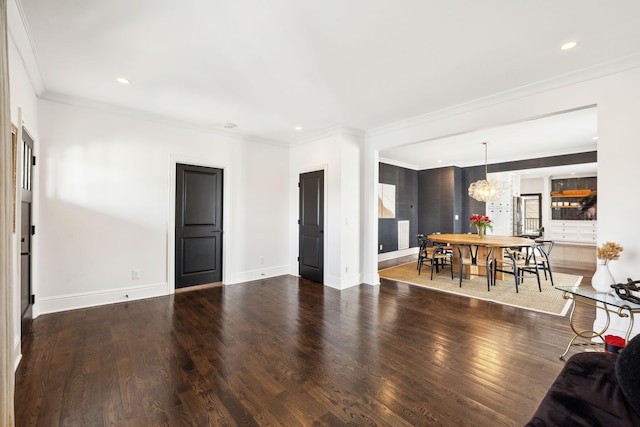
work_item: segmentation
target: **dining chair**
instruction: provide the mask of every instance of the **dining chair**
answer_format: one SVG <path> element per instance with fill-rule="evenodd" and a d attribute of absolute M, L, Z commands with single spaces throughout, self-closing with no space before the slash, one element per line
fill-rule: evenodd
<path fill-rule="evenodd" d="M 550 280 L 553 287 L 554 285 L 550 260 L 550 254 L 552 249 L 554 245 L 554 241 L 550 240 L 536 240 L 536 244 L 531 250 L 535 252 L 536 256 L 536 261 L 538 265 L 539 270 L 542 270 L 544 273 L 545 280 Z"/>
<path fill-rule="evenodd" d="M 461 287 L 464 273 L 464 267 L 467 266 L 470 271 L 472 266 L 478 266 L 478 253 L 480 248 L 486 248 L 486 258 L 484 259 L 485 265 L 487 284 L 487 290 L 489 291 L 492 284 L 494 285 L 492 268 L 493 258 L 493 252 L 494 248 L 492 246 L 465 244 L 457 245 L 459 257 L 459 287 Z"/>
<path fill-rule="evenodd" d="M 500 272 L 513 275 L 517 294 L 519 291 L 519 284 L 524 283 L 524 274 L 528 273 L 536 276 L 539 290 L 541 293 L 541 285 L 539 271 L 539 267 L 536 255 L 536 251 L 524 252 L 517 248 L 503 248 L 503 257 L 494 260 L 493 269 L 493 284 L 495 285 L 497 272 Z"/>
<path fill-rule="evenodd" d="M 445 244 L 437 244 L 431 241 L 423 235 L 418 235 L 419 245 L 419 252 L 417 269 L 420 276 L 422 266 L 425 262 L 429 263 L 431 268 L 431 280 L 433 280 L 434 270 L 437 274 L 440 268 L 450 267 L 451 273 L 451 277 L 453 280 L 453 256 L 449 246 Z"/>

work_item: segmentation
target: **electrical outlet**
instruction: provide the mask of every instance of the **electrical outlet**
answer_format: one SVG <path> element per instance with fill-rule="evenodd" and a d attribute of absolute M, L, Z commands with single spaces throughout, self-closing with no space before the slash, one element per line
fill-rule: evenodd
<path fill-rule="evenodd" d="M 379 246 L 379 250 L 383 250 L 383 246 L 381 243 Z"/>
<path fill-rule="evenodd" d="M 138 280 L 140 277 L 140 270 L 132 270 L 132 280 Z"/>

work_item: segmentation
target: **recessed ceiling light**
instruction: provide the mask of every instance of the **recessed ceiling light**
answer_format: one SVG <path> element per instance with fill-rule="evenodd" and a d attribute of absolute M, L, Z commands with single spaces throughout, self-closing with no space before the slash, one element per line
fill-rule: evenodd
<path fill-rule="evenodd" d="M 224 128 L 231 129 L 236 127 L 239 125 L 232 123 L 228 122 L 223 124 Z"/>
<path fill-rule="evenodd" d="M 561 46 L 561 50 L 569 50 L 574 48 L 577 46 L 577 42 L 576 41 L 572 41 L 566 43 Z"/>
<path fill-rule="evenodd" d="M 125 85 L 130 83 L 131 82 L 127 79 L 123 77 L 119 77 L 115 80 L 118 82 Z"/>
<path fill-rule="evenodd" d="M 295 129 L 297 131 L 301 131 L 302 129 L 302 127 L 300 126 L 296 126 Z"/>
<path fill-rule="evenodd" d="M 598 140 L 598 136 L 594 136 L 592 139 L 592 140 L 597 141 Z"/>
<path fill-rule="evenodd" d="M 437 160 L 437 163 L 441 163 L 444 161 L 442 160 Z"/>

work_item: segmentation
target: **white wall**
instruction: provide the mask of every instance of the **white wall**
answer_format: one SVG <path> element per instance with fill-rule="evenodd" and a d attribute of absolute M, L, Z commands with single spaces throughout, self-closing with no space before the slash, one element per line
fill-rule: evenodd
<path fill-rule="evenodd" d="M 40 160 L 38 185 L 40 189 L 38 236 L 39 265 L 36 288 L 36 311 L 42 313 L 120 301 L 137 298 L 166 294 L 173 291 L 173 213 L 175 185 L 175 162 L 182 162 L 224 168 L 223 281 L 227 285 L 247 280 L 287 273 L 288 235 L 287 184 L 288 150 L 282 147 L 244 140 L 226 135 L 166 125 L 120 113 L 40 100 Z M 132 280 L 132 269 L 140 270 L 140 280 Z M 264 264 L 260 264 L 260 256 L 264 256 Z"/>
<path fill-rule="evenodd" d="M 361 284 L 360 247 L 360 201 L 360 157 L 362 136 L 354 132 L 339 127 L 328 131 L 322 136 L 306 141 L 291 148 L 290 155 L 290 237 L 289 246 L 290 274 L 298 275 L 298 229 L 297 225 L 299 201 L 298 182 L 301 173 L 317 170 L 325 170 L 324 285 L 340 289 Z"/>
<path fill-rule="evenodd" d="M 540 177 L 536 178 L 527 178 L 521 177 L 521 194 L 529 194 L 542 193 L 546 191 L 544 184 L 544 181 L 549 179 Z"/>

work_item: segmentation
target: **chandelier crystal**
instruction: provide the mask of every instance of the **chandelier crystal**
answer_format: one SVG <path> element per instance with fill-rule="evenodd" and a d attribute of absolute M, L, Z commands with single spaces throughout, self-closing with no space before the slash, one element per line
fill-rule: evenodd
<path fill-rule="evenodd" d="M 488 179 L 487 154 L 487 148 L 488 142 L 481 143 L 485 146 L 485 179 L 476 181 L 471 184 L 468 190 L 468 195 L 478 201 L 485 202 L 493 201 L 501 197 L 506 187 L 504 183 L 500 181 L 491 181 Z"/>

